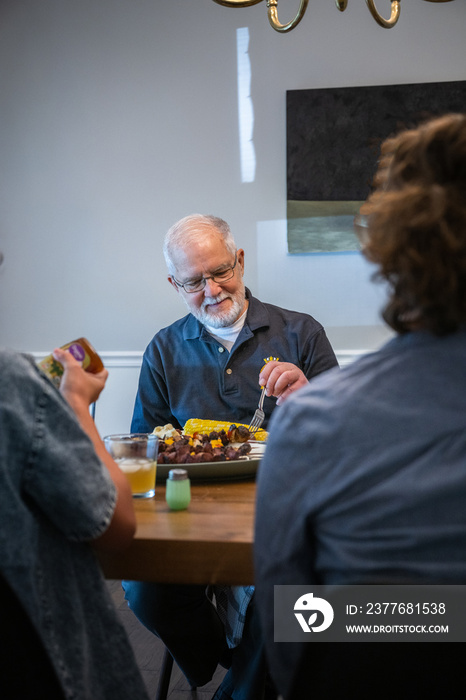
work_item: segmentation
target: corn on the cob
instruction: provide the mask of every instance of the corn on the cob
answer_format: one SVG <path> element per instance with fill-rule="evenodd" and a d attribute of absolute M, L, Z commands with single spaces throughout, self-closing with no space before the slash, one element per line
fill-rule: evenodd
<path fill-rule="evenodd" d="M 219 421 L 203 419 L 196 419 L 194 418 L 187 421 L 183 429 L 183 433 L 187 435 L 191 435 L 196 432 L 209 434 L 214 431 L 219 431 L 224 430 L 228 433 L 230 426 L 234 424 L 238 427 L 241 425 L 248 428 L 248 425 L 224 421 Z M 268 435 L 265 430 L 258 430 L 254 435 L 254 440 L 265 441 Z"/>

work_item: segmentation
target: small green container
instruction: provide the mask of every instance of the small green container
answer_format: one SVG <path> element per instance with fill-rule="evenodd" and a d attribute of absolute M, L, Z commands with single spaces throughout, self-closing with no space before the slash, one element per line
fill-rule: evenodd
<path fill-rule="evenodd" d="M 190 502 L 191 498 L 190 481 L 186 470 L 182 469 L 173 469 L 169 471 L 168 478 L 166 482 L 166 501 L 170 509 L 175 510 L 182 510 L 187 508 Z"/>

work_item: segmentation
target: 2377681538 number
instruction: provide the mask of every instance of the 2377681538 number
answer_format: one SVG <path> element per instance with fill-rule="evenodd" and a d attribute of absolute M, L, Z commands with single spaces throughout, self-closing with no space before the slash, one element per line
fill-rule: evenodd
<path fill-rule="evenodd" d="M 365 614 L 373 614 L 377 615 L 382 614 L 423 614 L 427 615 L 438 614 L 445 614 L 446 610 L 445 603 L 429 602 L 416 603 L 410 602 L 406 603 L 400 602 L 395 602 L 391 603 L 385 602 L 367 602 L 366 607 Z"/>

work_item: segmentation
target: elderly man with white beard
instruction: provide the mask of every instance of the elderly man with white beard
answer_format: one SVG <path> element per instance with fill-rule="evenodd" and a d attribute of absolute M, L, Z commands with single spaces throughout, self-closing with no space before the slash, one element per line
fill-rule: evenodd
<path fill-rule="evenodd" d="M 181 429 L 190 417 L 249 424 L 257 405 L 261 386 L 266 386 L 264 429 L 276 406 L 319 374 L 337 365 L 337 360 L 321 324 L 310 315 L 288 310 L 258 301 L 243 284 L 245 250 L 237 248 L 228 224 L 218 217 L 194 214 L 174 223 L 165 237 L 164 250 L 169 282 L 182 297 L 189 311 L 188 315 L 159 331 L 150 342 L 144 354 L 131 428 L 135 432 L 151 432 L 155 427 L 171 423 Z M 213 604 L 204 586 L 183 586 L 133 582 L 123 582 L 129 606 L 145 626 L 162 639 L 192 686 L 201 686 L 209 682 L 219 662 L 229 670 L 214 696 L 215 700 L 257 700 L 262 697 L 266 674 L 262 637 L 257 621 L 252 586 L 213 590 L 217 604 Z"/>

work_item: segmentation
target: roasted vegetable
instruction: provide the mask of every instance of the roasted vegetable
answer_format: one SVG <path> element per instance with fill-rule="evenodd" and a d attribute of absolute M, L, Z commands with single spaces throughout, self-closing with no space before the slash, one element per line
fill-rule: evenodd
<path fill-rule="evenodd" d="M 205 434 L 209 434 L 214 431 L 218 432 L 224 430 L 227 434 L 236 429 L 235 438 L 232 442 L 244 442 L 249 439 L 253 439 L 263 441 L 267 440 L 267 432 L 263 430 L 259 430 L 254 434 L 250 434 L 248 430 L 248 426 L 244 424 L 233 423 L 225 421 L 219 421 L 193 418 L 187 421 L 183 429 L 183 434 L 192 435 L 196 433 Z M 248 436 L 246 437 L 245 431 L 247 431 Z"/>
<path fill-rule="evenodd" d="M 214 431 L 208 435 L 197 433 L 193 436 L 183 436 L 178 440 L 168 439 L 160 441 L 157 461 L 161 464 L 179 464 L 236 460 L 246 456 L 251 450 L 250 444 L 246 443 L 241 444 L 239 448 L 232 446 L 224 430 L 218 432 Z"/>

